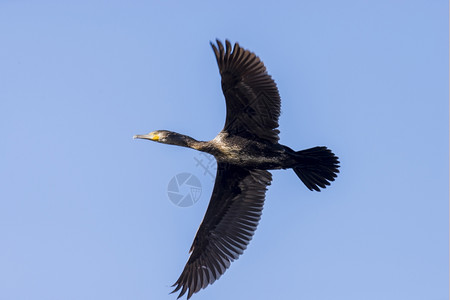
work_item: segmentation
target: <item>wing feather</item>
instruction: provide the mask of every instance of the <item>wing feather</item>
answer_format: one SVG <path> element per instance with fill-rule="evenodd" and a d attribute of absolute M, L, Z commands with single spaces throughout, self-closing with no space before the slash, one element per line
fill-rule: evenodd
<path fill-rule="evenodd" d="M 223 274 L 233 261 L 239 258 L 252 238 L 261 216 L 265 198 L 265 192 L 272 179 L 271 174 L 265 170 L 249 170 L 236 166 L 223 163 L 219 163 L 215 184 L 211 199 L 204 218 L 198 230 L 191 248 L 191 254 L 180 276 L 174 285 L 174 292 L 181 290 L 178 299 L 187 292 L 188 299 L 195 293 L 211 284 Z"/>
<path fill-rule="evenodd" d="M 279 93 L 275 82 L 267 72 L 263 62 L 254 53 L 240 47 L 237 42 L 232 49 L 230 42 L 226 39 L 225 48 L 221 42 L 217 40 L 217 46 L 211 43 L 218 65 L 222 81 L 222 89 L 226 100 L 227 112 L 224 131 L 247 138 L 263 140 L 270 143 L 277 143 L 279 131 L 277 130 L 281 104 Z"/>

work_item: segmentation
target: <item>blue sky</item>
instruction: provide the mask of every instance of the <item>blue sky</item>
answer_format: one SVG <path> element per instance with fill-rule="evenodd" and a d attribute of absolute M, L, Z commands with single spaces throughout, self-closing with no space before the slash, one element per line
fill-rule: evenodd
<path fill-rule="evenodd" d="M 192 150 L 132 139 L 133 135 L 160 129 L 174 130 L 205 141 L 213 138 L 223 127 L 225 111 L 218 70 L 208 41 L 227 38 L 260 55 L 278 85 L 282 99 L 280 142 L 298 150 L 325 144 L 341 158 L 341 174 L 328 190 L 317 193 L 308 191 L 292 171 L 274 171 L 262 219 L 248 249 L 217 282 L 192 297 L 198 299 L 448 299 L 448 137 L 448 1 L 318 1 L 138 1 L 79 1 L 68 4 L 60 1 L 0 1 L 0 132 L 2 139 L 0 154 L 0 289 L 1 299 L 175 299 L 169 292 L 187 260 L 189 248 L 206 209 L 213 182 L 194 161 L 202 156 Z M 198 177 L 203 191 L 198 202 L 189 207 L 179 208 L 168 200 L 167 185 L 174 176 L 185 171 Z"/>

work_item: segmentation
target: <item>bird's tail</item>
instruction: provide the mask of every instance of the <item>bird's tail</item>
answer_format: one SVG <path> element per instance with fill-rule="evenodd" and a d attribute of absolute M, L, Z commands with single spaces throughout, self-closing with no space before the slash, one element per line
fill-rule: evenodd
<path fill-rule="evenodd" d="M 339 165 L 338 157 L 334 155 L 331 150 L 325 147 L 315 147 L 308 149 L 295 152 L 294 156 L 296 157 L 297 163 L 294 165 L 293 170 L 306 186 L 308 189 L 313 190 L 320 191 L 319 187 L 324 188 L 337 177 Z"/>

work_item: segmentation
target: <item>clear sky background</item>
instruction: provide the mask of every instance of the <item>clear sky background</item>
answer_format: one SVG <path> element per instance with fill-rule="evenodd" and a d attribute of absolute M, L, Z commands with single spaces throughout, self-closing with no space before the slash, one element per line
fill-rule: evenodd
<path fill-rule="evenodd" d="M 448 299 L 448 110 L 448 1 L 225 1 L 35 1 L 0 1 L 0 299 L 16 300 L 131 299 L 147 300 L 176 299 L 169 292 L 188 258 L 188 250 L 205 211 L 214 182 L 194 161 L 200 155 L 192 150 L 132 139 L 133 135 L 166 128 L 204 140 L 212 139 L 222 128 L 226 116 L 218 69 L 208 41 L 227 38 L 260 55 L 278 85 L 282 99 L 281 142 L 297 150 L 322 145 L 330 147 L 341 159 L 341 173 L 332 186 L 319 193 L 309 191 L 292 171 L 274 171 L 261 223 L 247 250 L 216 283 L 195 295 L 192 299 Z M 168 201 L 167 186 L 172 177 L 182 172 L 192 173 L 202 182 L 202 198 L 192 207 L 180 208 Z"/>

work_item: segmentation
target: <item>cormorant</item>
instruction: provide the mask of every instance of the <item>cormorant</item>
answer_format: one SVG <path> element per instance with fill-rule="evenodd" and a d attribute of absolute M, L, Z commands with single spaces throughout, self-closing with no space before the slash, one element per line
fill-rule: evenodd
<path fill-rule="evenodd" d="M 195 293 L 211 284 L 221 276 L 235 259 L 241 255 L 252 238 L 261 216 L 267 188 L 273 178 L 268 170 L 292 168 L 308 189 L 318 191 L 331 183 L 337 175 L 339 166 L 338 157 L 325 147 L 316 147 L 300 151 L 295 151 L 288 147 L 278 143 L 278 120 L 280 113 L 280 96 L 275 82 L 267 72 L 263 63 L 254 53 L 242 48 L 236 42 L 233 48 L 227 39 L 224 47 L 220 41 L 216 39 L 217 45 L 211 43 L 218 65 L 221 77 L 221 83 L 226 102 L 226 119 L 224 128 L 212 141 L 198 141 L 188 136 L 164 130 L 154 131 L 146 135 L 137 135 L 133 138 L 146 139 L 162 143 L 191 148 L 212 154 L 217 161 L 217 173 L 211 198 L 205 215 L 192 244 L 188 261 L 175 284 L 174 292 L 181 290 L 178 299 L 188 291 L 187 300 Z"/>

